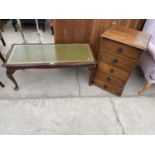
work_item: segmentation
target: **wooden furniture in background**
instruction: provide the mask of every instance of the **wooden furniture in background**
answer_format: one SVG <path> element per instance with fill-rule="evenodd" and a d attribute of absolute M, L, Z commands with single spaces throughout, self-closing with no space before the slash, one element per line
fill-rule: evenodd
<path fill-rule="evenodd" d="M 5 62 L 5 60 L 2 54 L 1 53 L 0 51 L 0 58 L 3 62 L 4 64 Z M 0 85 L 1 87 L 5 87 L 5 86 L 0 80 Z"/>
<path fill-rule="evenodd" d="M 97 61 L 98 63 L 94 79 L 93 81 L 95 85 L 109 92 L 119 96 L 122 94 L 123 89 L 137 62 L 142 52 L 147 50 L 147 47 L 150 39 L 150 35 L 147 34 L 133 29 L 121 27 L 122 26 L 114 26 L 106 31 L 101 35 L 100 48 Z"/>
<path fill-rule="evenodd" d="M 53 24 L 52 20 L 50 19 L 48 20 L 51 30 L 51 34 L 54 35 Z"/>
<path fill-rule="evenodd" d="M 5 47 L 6 45 L 6 44 L 2 35 L 1 30 L 0 32 L 0 39 L 2 42 Z M 0 58 L 3 62 L 4 64 L 5 62 L 5 60 L 2 54 L 1 53 L 0 51 Z M 0 85 L 1 87 L 5 87 L 5 86 L 0 80 Z"/>
<path fill-rule="evenodd" d="M 2 34 L 0 30 L 0 40 L 1 40 L 3 45 L 6 46 L 6 44 Z"/>
<path fill-rule="evenodd" d="M 127 27 L 140 30 L 142 29 L 145 22 L 145 20 L 143 19 L 99 19 L 54 19 L 56 20 L 52 20 L 54 32 L 55 43 L 89 43 L 92 48 L 93 51 L 96 59 L 99 51 L 100 39 L 100 35 L 106 30 L 113 25 L 122 25 L 123 27 Z"/>
<path fill-rule="evenodd" d="M 0 18 L 0 31 L 4 32 L 3 31 L 3 26 L 4 24 L 2 20 Z"/>
<path fill-rule="evenodd" d="M 1 40 L 3 45 L 6 46 L 6 44 L 2 35 L 1 31 L 3 31 L 3 22 L 4 21 L 0 20 L 0 40 Z M 4 64 L 5 62 L 5 60 L 2 54 L 1 55 L 1 50 L 0 53 L 0 58 L 3 62 Z M 5 86 L 0 80 L 0 85 L 1 87 L 5 87 Z"/>
<path fill-rule="evenodd" d="M 4 64 L 5 62 L 5 60 L 2 54 L 1 53 L 0 51 L 0 59 L 1 59 Z"/>
<path fill-rule="evenodd" d="M 30 25 L 28 26 L 33 25 L 35 26 L 36 22 L 35 24 L 35 19 L 20 19 L 21 24 L 24 25 Z M 42 31 L 45 31 L 45 21 L 47 20 L 43 19 L 38 19 L 38 23 L 39 27 L 40 27 L 44 30 Z M 14 27 L 15 31 L 16 33 L 17 31 L 17 23 L 16 19 L 12 19 L 12 26 Z"/>
<path fill-rule="evenodd" d="M 53 24 L 54 32 L 55 43 L 89 43 L 89 41 L 91 34 L 93 26 L 93 20 L 85 19 L 54 19 L 56 20 L 52 20 Z"/>
<path fill-rule="evenodd" d="M 3 32 L 4 32 L 4 25 L 10 20 L 8 19 L 0 19 L 0 31 Z"/>

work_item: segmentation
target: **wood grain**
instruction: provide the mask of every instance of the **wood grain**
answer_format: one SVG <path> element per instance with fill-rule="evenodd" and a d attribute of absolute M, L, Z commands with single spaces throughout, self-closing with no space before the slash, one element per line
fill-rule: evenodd
<path fill-rule="evenodd" d="M 129 73 L 117 67 L 113 66 L 109 64 L 103 63 L 99 63 L 98 68 L 99 71 L 104 72 L 114 77 L 124 81 L 126 82 L 128 80 L 129 74 Z"/>
<path fill-rule="evenodd" d="M 132 61 L 131 61 L 127 58 L 116 55 L 111 54 L 107 51 L 104 51 L 106 52 L 100 54 L 99 57 L 99 61 L 102 62 L 113 65 L 113 66 L 118 67 L 128 72 L 131 72 L 132 71 L 134 66 L 135 66 L 136 62 Z"/>
<path fill-rule="evenodd" d="M 96 74 L 96 79 L 100 79 L 98 80 L 103 81 L 110 85 L 112 85 L 116 87 L 124 87 L 125 83 L 125 82 L 119 79 L 115 78 L 109 74 L 99 71 L 97 71 Z"/>
<path fill-rule="evenodd" d="M 111 40 L 104 38 L 102 38 L 101 41 L 100 48 L 101 52 L 106 50 L 112 53 L 113 54 L 115 54 L 121 56 L 126 57 L 134 61 L 138 61 L 136 60 L 140 57 L 141 53 L 141 50 L 127 45 L 121 44 L 123 43 L 116 42 L 110 39 Z"/>
<path fill-rule="evenodd" d="M 99 79 L 95 79 L 94 81 L 96 86 L 98 86 L 98 87 L 107 91 L 116 95 L 121 96 L 123 89 L 122 87 L 118 87 L 114 85 L 108 84 L 106 83 L 108 82 L 105 82 Z"/>
<path fill-rule="evenodd" d="M 85 19 L 87 20 L 81 19 L 59 19 L 57 20 L 53 20 L 54 35 L 55 39 L 55 43 L 89 43 L 89 39 L 91 34 L 93 24 L 93 20 Z"/>
<path fill-rule="evenodd" d="M 110 39 L 115 41 L 120 42 L 127 45 L 143 50 L 147 50 L 150 39 L 150 35 L 146 33 L 142 32 L 129 28 L 127 29 L 123 27 L 119 26 L 115 26 L 109 29 L 104 33 L 101 35 L 102 37 Z"/>

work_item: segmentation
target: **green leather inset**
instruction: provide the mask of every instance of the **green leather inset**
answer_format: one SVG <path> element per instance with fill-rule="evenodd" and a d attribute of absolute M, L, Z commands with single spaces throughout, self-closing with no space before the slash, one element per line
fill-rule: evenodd
<path fill-rule="evenodd" d="M 28 44 L 24 45 L 14 45 L 10 56 L 9 57 L 7 64 L 19 64 L 38 63 L 52 63 L 71 62 L 93 62 L 95 61 L 90 48 L 88 44 L 37 44 Z"/>

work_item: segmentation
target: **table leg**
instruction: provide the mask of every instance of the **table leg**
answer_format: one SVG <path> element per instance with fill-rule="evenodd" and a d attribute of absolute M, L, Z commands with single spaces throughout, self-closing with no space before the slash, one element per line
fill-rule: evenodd
<path fill-rule="evenodd" d="M 15 32 L 17 32 L 17 30 L 16 23 L 12 23 L 13 28 L 14 26 Z"/>
<path fill-rule="evenodd" d="M 3 62 L 4 64 L 5 62 L 5 60 L 2 54 L 1 53 L 0 51 L 0 58 Z"/>
<path fill-rule="evenodd" d="M 1 36 L 1 40 L 4 46 L 6 46 L 6 44 L 2 35 Z"/>
<path fill-rule="evenodd" d="M 89 68 L 91 72 L 91 74 L 89 80 L 89 85 L 92 85 L 93 83 L 94 75 L 95 77 L 96 66 L 94 67 Z"/>
<path fill-rule="evenodd" d="M 18 84 L 17 83 L 14 77 L 13 76 L 13 75 L 15 71 L 15 70 L 6 69 L 8 70 L 7 71 L 6 73 L 8 77 L 15 85 L 14 91 L 15 90 L 19 90 Z"/>
<path fill-rule="evenodd" d="M 1 87 L 5 87 L 5 86 L 0 80 L 0 85 Z"/>

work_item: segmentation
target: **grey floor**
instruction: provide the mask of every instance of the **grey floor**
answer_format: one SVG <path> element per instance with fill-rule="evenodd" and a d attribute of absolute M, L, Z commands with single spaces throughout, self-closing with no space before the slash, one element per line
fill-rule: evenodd
<path fill-rule="evenodd" d="M 155 115 L 155 86 L 147 90 L 144 97 L 139 97 L 137 93 L 142 87 L 145 80 L 139 68 L 137 67 L 131 76 L 124 90 L 122 97 L 117 97 L 94 86 L 88 86 L 89 71 L 85 68 L 71 69 L 31 70 L 20 70 L 15 73 L 15 77 L 19 84 L 20 90 L 15 92 L 13 83 L 6 77 L 4 66 L 0 68 L 0 80 L 5 84 L 5 88 L 0 88 L 0 134 L 155 134 L 155 123 L 154 119 Z M 5 57 L 12 43 L 22 43 L 22 39 L 19 31 L 15 33 L 10 21 L 4 28 L 3 36 L 8 46 L 0 46 L 0 50 Z M 30 28 L 26 27 L 24 30 L 25 36 L 28 42 L 33 43 L 38 41 L 37 35 L 35 31 L 35 27 Z M 54 38 L 51 34 L 50 28 L 47 22 L 46 27 L 46 32 L 43 33 L 43 41 L 46 43 L 54 43 Z"/>

